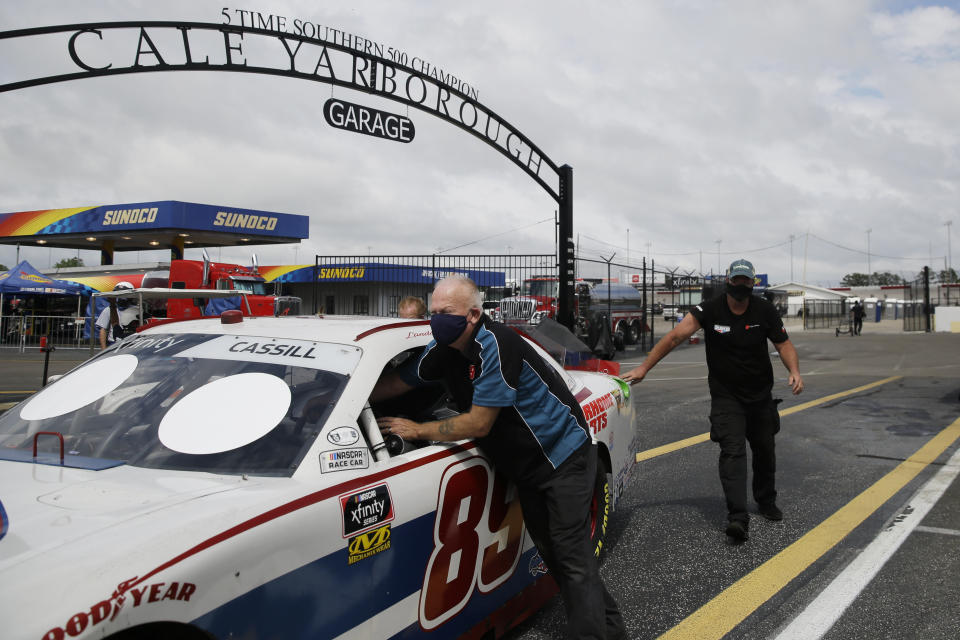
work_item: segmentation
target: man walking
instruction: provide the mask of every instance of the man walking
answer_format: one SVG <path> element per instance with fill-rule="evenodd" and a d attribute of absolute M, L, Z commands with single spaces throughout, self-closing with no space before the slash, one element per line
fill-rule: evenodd
<path fill-rule="evenodd" d="M 858 299 L 854 304 L 851 310 L 851 314 L 853 318 L 853 328 L 852 326 L 853 335 L 861 335 L 864 317 L 866 315 L 860 300 Z"/>
<path fill-rule="evenodd" d="M 779 415 L 772 397 L 773 373 L 766 341 L 772 342 L 789 374 L 788 383 L 794 394 L 802 393 L 803 386 L 796 349 L 790 341 L 775 307 L 762 298 L 752 295 L 755 273 L 753 265 L 746 259 L 733 261 L 728 270 L 725 293 L 692 308 L 682 321 L 655 345 L 644 362 L 624 375 L 623 379 L 633 384 L 641 381 L 655 364 L 702 327 L 704 332 L 709 388 L 711 396 L 710 437 L 720 445 L 719 472 L 728 511 L 726 534 L 736 542 L 748 540 L 746 441 L 751 445 L 753 474 L 752 491 L 760 514 L 770 520 L 781 521 L 783 514 L 776 504 L 774 435 L 779 431 Z"/>
<path fill-rule="evenodd" d="M 379 387 L 385 398 L 428 381 L 444 380 L 462 413 L 446 420 L 421 423 L 395 417 L 378 418 L 381 429 L 409 440 L 457 440 L 473 437 L 497 468 L 516 484 L 526 527 L 562 592 L 570 638 L 618 639 L 627 637 L 617 604 L 604 587 L 589 540 L 590 506 L 598 457 L 580 407 L 557 372 L 518 334 L 501 324 L 491 321 L 483 312 L 481 295 L 470 278 L 454 275 L 437 283 L 430 305 L 433 339 L 406 379 L 398 376 Z"/>

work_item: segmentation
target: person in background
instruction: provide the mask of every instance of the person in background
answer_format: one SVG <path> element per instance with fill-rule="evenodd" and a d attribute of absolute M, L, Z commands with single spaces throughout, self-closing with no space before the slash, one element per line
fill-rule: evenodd
<path fill-rule="evenodd" d="M 725 293 L 694 306 L 681 322 L 655 345 L 643 363 L 625 374 L 622 379 L 632 384 L 641 382 L 654 365 L 703 326 L 711 403 L 710 417 L 710 438 L 720 445 L 719 473 L 728 512 L 727 535 L 738 544 L 748 539 L 749 517 L 747 509 L 747 471 L 746 442 L 751 445 L 753 474 L 752 490 L 760 514 L 769 520 L 778 521 L 784 517 L 776 502 L 775 471 L 776 467 L 774 437 L 780 428 L 779 414 L 772 396 L 773 372 L 766 341 L 772 342 L 788 372 L 788 383 L 794 395 L 803 391 L 798 356 L 773 305 L 752 293 L 755 277 L 754 267 L 748 260 L 740 259 L 733 262 L 728 269 Z"/>
<path fill-rule="evenodd" d="M 109 299 L 109 305 L 99 315 L 96 321 L 95 326 L 99 339 L 101 349 L 106 349 L 108 345 L 112 344 L 117 340 L 125 337 L 126 328 L 136 321 L 139 314 L 137 310 L 130 307 L 125 299 Z M 134 290 L 133 284 L 122 280 L 114 286 L 113 291 Z"/>
<path fill-rule="evenodd" d="M 409 296 L 402 299 L 398 304 L 398 314 L 399 318 L 410 319 L 424 319 L 426 316 L 427 309 L 425 304 L 421 298 L 414 296 Z"/>
<path fill-rule="evenodd" d="M 861 335 L 863 320 L 866 314 L 863 308 L 861 301 L 857 300 L 852 307 L 851 312 L 853 319 L 853 335 Z"/>

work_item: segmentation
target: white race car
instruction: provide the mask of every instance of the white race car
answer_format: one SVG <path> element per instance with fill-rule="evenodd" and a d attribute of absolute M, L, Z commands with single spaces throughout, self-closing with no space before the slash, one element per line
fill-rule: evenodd
<path fill-rule="evenodd" d="M 423 387 L 387 405 L 370 407 L 367 400 L 379 376 L 419 353 L 432 337 L 428 322 L 364 317 L 290 318 L 235 318 L 228 312 L 223 319 L 173 323 L 136 334 L 96 356 L 0 417 L 0 626 L 3 638 L 57 640 L 73 638 L 486 638 L 500 635 L 550 598 L 557 590 L 527 535 L 513 491 L 472 441 L 446 443 L 383 441 L 373 415 L 405 415 L 419 421 L 450 413 L 442 386 Z M 556 366 L 583 407 L 600 450 L 601 470 L 595 483 L 594 536 L 600 551 L 609 513 L 632 472 L 636 447 L 633 409 L 624 383 L 604 374 L 565 371 Z"/>

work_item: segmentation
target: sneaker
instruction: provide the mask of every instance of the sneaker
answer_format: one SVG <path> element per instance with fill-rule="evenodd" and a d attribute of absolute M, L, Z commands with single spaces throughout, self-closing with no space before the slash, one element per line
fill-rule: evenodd
<path fill-rule="evenodd" d="M 772 521 L 781 521 L 783 518 L 783 514 L 776 504 L 772 503 L 771 504 L 759 506 L 759 513 L 765 518 Z"/>
<path fill-rule="evenodd" d="M 736 542 L 745 542 L 748 538 L 748 524 L 740 520 L 733 520 L 728 523 L 725 531 L 727 536 L 731 538 Z"/>

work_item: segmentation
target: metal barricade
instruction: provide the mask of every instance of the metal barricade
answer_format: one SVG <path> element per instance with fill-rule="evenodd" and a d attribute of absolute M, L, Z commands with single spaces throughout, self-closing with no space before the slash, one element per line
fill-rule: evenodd
<path fill-rule="evenodd" d="M 844 300 L 828 300 L 804 299 L 803 321 L 805 329 L 831 328 L 837 328 L 843 320 L 847 318 L 849 308 Z"/>
<path fill-rule="evenodd" d="M 42 316 L 22 314 L 0 316 L 0 349 L 15 349 L 21 352 L 32 348 L 40 349 L 40 337 L 46 337 L 48 345 L 61 349 L 79 349 L 86 346 L 83 336 L 85 324 L 89 318 L 73 316 Z"/>

